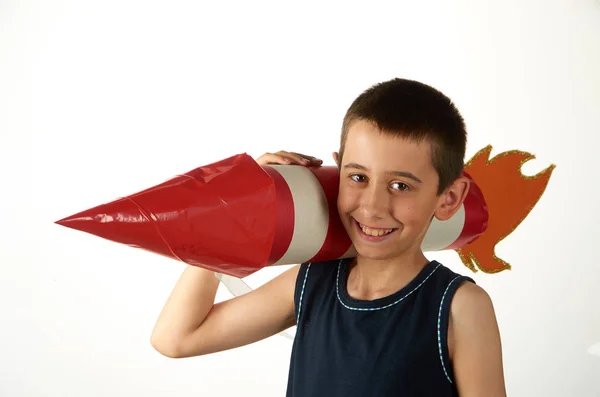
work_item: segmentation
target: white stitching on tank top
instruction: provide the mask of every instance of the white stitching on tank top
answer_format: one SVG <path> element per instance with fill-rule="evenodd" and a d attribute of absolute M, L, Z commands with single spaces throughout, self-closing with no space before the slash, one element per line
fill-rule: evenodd
<path fill-rule="evenodd" d="M 296 325 L 300 324 L 299 323 L 301 309 L 303 296 L 305 289 L 307 278 L 311 263 L 308 263 L 304 278 L 302 287 L 299 299 L 299 304 L 297 317 L 296 321 Z"/>
<path fill-rule="evenodd" d="M 453 383 L 448 373 L 444 362 L 442 349 L 441 338 L 441 323 L 442 309 L 444 301 L 448 291 L 453 283 L 462 276 L 458 276 L 451 280 L 446 289 L 442 297 L 439 310 L 437 324 L 437 331 L 438 347 L 442 368 L 447 379 L 451 384 Z"/>
<path fill-rule="evenodd" d="M 388 308 L 397 304 L 406 298 L 413 293 L 425 283 L 435 272 L 442 264 L 438 264 L 424 280 L 412 290 L 402 297 L 394 302 L 387 305 L 381 307 L 367 308 L 358 308 L 349 306 L 342 302 L 341 298 L 339 294 L 339 281 L 340 269 L 342 260 L 340 260 L 338 264 L 337 276 L 336 283 L 336 293 L 338 300 L 342 305 L 348 309 L 352 310 L 363 311 L 369 311 L 380 310 Z"/>

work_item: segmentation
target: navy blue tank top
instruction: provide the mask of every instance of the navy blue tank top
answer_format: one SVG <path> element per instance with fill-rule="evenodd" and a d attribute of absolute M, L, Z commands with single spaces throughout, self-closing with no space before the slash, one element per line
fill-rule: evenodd
<path fill-rule="evenodd" d="M 351 259 L 301 265 L 295 287 L 295 309 L 297 328 L 292 350 L 287 391 L 287 397 L 376 397 L 398 396 L 411 397 L 423 396 L 432 397 L 458 396 L 453 380 L 453 372 L 449 360 L 447 337 L 450 303 L 455 292 L 462 282 L 474 280 L 455 273 L 436 261 L 430 261 L 407 286 L 388 296 L 370 301 L 353 299 L 347 292 L 347 278 Z"/>

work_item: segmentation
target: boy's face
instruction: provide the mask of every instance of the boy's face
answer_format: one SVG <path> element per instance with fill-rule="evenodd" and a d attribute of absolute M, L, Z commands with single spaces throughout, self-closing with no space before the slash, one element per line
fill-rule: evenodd
<path fill-rule="evenodd" d="M 429 142 L 425 141 L 420 143 L 384 135 L 373 124 L 363 121 L 357 121 L 351 127 L 348 133 L 340 169 L 340 180 L 338 202 L 338 210 L 342 221 L 359 255 L 373 259 L 393 259 L 409 252 L 420 252 L 421 243 L 429 227 L 432 217 L 436 216 L 442 220 L 450 218 L 459 208 L 466 192 L 460 192 L 460 186 L 453 186 L 441 195 L 437 196 L 438 182 L 438 175 L 431 162 Z M 337 153 L 333 156 L 337 164 Z"/>

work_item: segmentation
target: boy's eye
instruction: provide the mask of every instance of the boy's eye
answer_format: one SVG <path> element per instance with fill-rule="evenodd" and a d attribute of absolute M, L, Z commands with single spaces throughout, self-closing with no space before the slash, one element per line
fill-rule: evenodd
<path fill-rule="evenodd" d="M 394 182 L 392 185 L 394 189 L 401 191 L 405 191 L 409 190 L 409 186 L 407 184 L 400 182 Z"/>
<path fill-rule="evenodd" d="M 364 182 L 366 179 L 366 177 L 362 175 L 358 174 L 353 174 L 349 177 L 355 182 Z"/>

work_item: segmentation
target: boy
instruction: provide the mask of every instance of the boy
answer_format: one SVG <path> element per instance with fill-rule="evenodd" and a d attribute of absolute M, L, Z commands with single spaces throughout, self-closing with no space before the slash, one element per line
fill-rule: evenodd
<path fill-rule="evenodd" d="M 179 280 L 159 317 L 152 336 L 152 346 L 167 357 L 190 357 L 222 351 L 255 342 L 297 325 L 291 360 L 287 395 L 297 397 L 322 396 L 437 396 L 505 396 L 500 336 L 492 304 L 488 295 L 470 279 L 454 273 L 436 261 L 429 261 L 420 248 L 433 216 L 441 220 L 449 219 L 460 208 L 470 184 L 461 174 L 464 163 L 466 133 L 463 119 L 450 100 L 437 90 L 415 81 L 395 79 L 371 87 L 352 103 L 344 119 L 339 153 L 332 154 L 340 172 L 338 207 L 339 215 L 358 253 L 356 257 L 347 260 L 297 265 L 250 293 L 214 305 L 214 300 L 219 282 L 212 271 L 189 266 Z M 256 161 L 260 164 L 321 165 L 321 161 L 313 157 L 283 151 L 263 155 Z"/>

